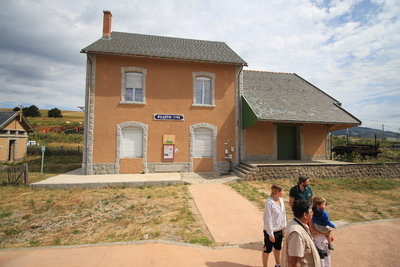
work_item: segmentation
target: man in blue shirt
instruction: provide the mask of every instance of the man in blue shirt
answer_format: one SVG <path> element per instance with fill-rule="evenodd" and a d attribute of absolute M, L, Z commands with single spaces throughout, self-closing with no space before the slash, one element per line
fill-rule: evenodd
<path fill-rule="evenodd" d="M 310 182 L 309 178 L 308 178 L 304 176 L 300 176 L 298 180 L 298 184 L 290 189 L 289 198 L 289 203 L 291 207 L 293 206 L 293 202 L 296 200 L 301 199 L 306 200 L 311 206 L 312 202 L 313 192 L 311 188 L 309 186 Z"/>

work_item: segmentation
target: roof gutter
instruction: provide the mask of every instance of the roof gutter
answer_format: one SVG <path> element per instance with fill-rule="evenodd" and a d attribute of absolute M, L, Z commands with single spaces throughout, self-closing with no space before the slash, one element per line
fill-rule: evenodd
<path fill-rule="evenodd" d="M 81 49 L 80 53 L 92 54 L 105 55 L 118 56 L 122 56 L 127 57 L 125 56 L 140 58 L 149 58 L 154 59 L 171 60 L 175 61 L 194 62 L 206 63 L 219 64 L 229 65 L 240 66 L 248 66 L 246 62 L 242 63 L 230 62 L 223 62 L 213 61 L 194 59 L 187 59 L 168 57 L 164 57 L 145 55 L 126 54 L 118 53 L 103 52 L 95 51 L 90 51 Z"/>
<path fill-rule="evenodd" d="M 347 122 L 334 122 L 316 121 L 306 121 L 288 120 L 283 120 L 265 119 L 259 119 L 259 121 L 267 122 L 284 123 L 300 123 L 317 124 L 326 124 L 330 125 L 339 124 L 359 125 L 361 125 L 361 122 L 358 121 L 358 123 L 354 122 L 355 123 Z"/>

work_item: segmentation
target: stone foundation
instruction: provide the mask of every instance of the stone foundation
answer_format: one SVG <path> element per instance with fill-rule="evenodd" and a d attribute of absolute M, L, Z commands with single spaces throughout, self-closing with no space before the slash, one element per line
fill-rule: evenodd
<path fill-rule="evenodd" d="M 154 163 L 149 163 L 147 164 L 149 173 L 162 172 L 187 172 L 189 171 L 189 167 L 188 163 L 184 162 L 158 162 Z"/>
<path fill-rule="evenodd" d="M 261 180 L 285 178 L 292 178 L 297 179 L 299 176 L 304 175 L 311 178 L 364 178 L 368 177 L 381 178 L 400 178 L 400 163 L 388 163 L 384 164 L 359 164 L 337 165 L 310 165 L 294 166 L 284 165 L 276 166 L 278 165 L 258 166 L 253 172 L 246 175 L 246 180 Z"/>
<path fill-rule="evenodd" d="M 116 169 L 118 169 L 117 168 L 116 164 L 112 163 L 96 163 L 92 165 L 93 174 L 97 175 L 104 174 L 116 174 L 118 173 Z"/>
<path fill-rule="evenodd" d="M 230 168 L 229 162 L 225 161 L 223 162 L 216 162 L 215 172 L 227 172 Z M 232 162 L 232 168 L 234 168 L 235 164 L 236 163 Z"/>

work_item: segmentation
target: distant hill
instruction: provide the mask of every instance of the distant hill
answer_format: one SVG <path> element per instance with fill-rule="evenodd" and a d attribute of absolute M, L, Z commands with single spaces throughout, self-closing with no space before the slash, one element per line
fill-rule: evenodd
<path fill-rule="evenodd" d="M 374 137 L 376 133 L 377 138 L 382 138 L 382 130 L 375 129 L 364 127 L 354 127 L 349 129 L 349 136 L 353 137 L 366 138 L 374 138 Z M 396 138 L 400 138 L 400 134 L 390 131 L 385 131 L 384 133 L 384 137 L 388 138 L 389 137 Z M 332 132 L 332 134 L 337 136 L 340 135 L 346 135 L 346 129 L 342 130 L 340 130 Z"/>
<path fill-rule="evenodd" d="M 65 126 L 78 126 L 83 125 L 84 121 L 84 112 L 80 111 L 73 111 L 61 110 L 63 118 L 48 118 L 48 109 L 39 109 L 41 116 L 39 117 L 27 117 L 28 121 L 32 124 L 36 131 L 38 131 L 44 128 L 58 127 Z M 0 110 L 10 111 L 13 109 L 0 108 Z"/>

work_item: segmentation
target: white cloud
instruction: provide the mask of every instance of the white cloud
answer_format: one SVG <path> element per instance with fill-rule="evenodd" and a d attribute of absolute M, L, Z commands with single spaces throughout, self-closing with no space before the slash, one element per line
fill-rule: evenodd
<path fill-rule="evenodd" d="M 344 1 L 316 1 L 295 0 L 291 1 L 277 0 L 266 1 L 254 0 L 246 2 L 234 0 L 207 1 L 203 0 L 137 1 L 53 1 L 45 0 L 31 1 L 0 1 L 0 28 L 2 35 L 0 42 L 0 81 L 2 85 L 0 92 L 0 105 L 15 105 L 14 99 L 27 99 L 38 106 L 49 105 L 72 108 L 84 103 L 85 55 L 78 53 L 81 49 L 101 37 L 102 27 L 102 10 L 110 10 L 113 14 L 113 31 L 120 31 L 198 39 L 224 41 L 248 63 L 250 69 L 285 72 L 295 72 L 341 102 L 344 108 L 360 119 L 377 120 L 400 117 L 399 107 L 400 78 L 398 74 L 400 67 L 400 4 L 397 0 L 371 1 L 380 7 L 367 14 L 356 14 L 367 18 L 367 23 L 363 20 L 353 21 L 354 9 L 361 1 L 348 0 Z M 380 103 L 372 100 L 390 97 L 392 101 Z"/>

